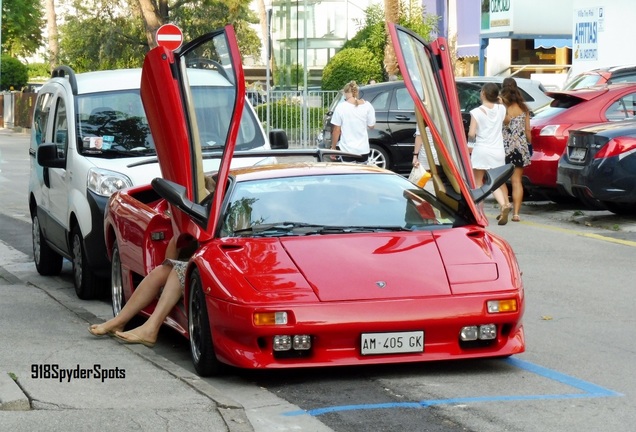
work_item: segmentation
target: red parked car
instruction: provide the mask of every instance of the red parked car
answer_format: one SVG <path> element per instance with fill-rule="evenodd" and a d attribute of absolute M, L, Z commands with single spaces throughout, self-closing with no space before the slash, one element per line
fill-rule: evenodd
<path fill-rule="evenodd" d="M 226 364 L 244 368 L 278 368 L 397 363 L 510 356 L 525 351 L 522 318 L 525 306 L 523 283 L 517 260 L 508 242 L 487 230 L 488 220 L 478 204 L 511 176 L 512 164 L 491 170 L 487 184 L 477 189 L 474 184 L 448 48 L 443 38 L 428 45 L 418 35 L 390 23 L 393 46 L 422 130 L 428 124 L 432 139 L 424 145 L 435 145 L 441 166 L 431 166 L 436 193 L 430 193 L 391 171 L 364 164 L 312 161 L 282 162 L 283 156 L 342 154 L 328 149 L 263 151 L 279 161 L 240 168 L 229 165 L 238 158 L 255 155 L 255 151 L 240 151 L 236 138 L 250 132 L 241 116 L 245 102 L 244 75 L 233 27 L 229 26 L 198 38 L 174 52 L 158 46 L 147 54 L 142 71 L 141 96 L 155 143 L 163 177 L 154 179 L 152 184 L 121 190 L 111 197 L 105 222 L 105 237 L 112 262 L 112 289 L 114 310 L 130 298 L 143 276 L 162 261 L 169 238 L 196 240 L 197 248 L 187 265 L 183 297 L 164 323 L 189 339 L 193 364 L 200 375 L 218 374 Z M 218 105 L 226 107 L 226 123 L 213 115 Z M 212 194 L 203 185 L 207 175 L 217 180 Z M 211 144 L 203 132 L 212 129 L 222 137 Z M 156 306 L 152 304 L 141 313 L 148 316 Z M 203 85 L 208 91 L 194 91 Z"/>
<path fill-rule="evenodd" d="M 533 153 L 531 160 L 532 164 L 524 169 L 524 185 L 529 192 L 533 194 L 544 195 L 551 199 L 558 200 L 570 196 L 557 187 L 557 169 L 559 160 L 566 147 L 570 130 L 580 129 L 591 124 L 624 120 L 633 118 L 636 112 L 636 83 L 623 83 L 598 86 L 570 91 L 548 92 L 547 94 L 555 99 L 548 106 L 536 112 L 531 120 Z"/>

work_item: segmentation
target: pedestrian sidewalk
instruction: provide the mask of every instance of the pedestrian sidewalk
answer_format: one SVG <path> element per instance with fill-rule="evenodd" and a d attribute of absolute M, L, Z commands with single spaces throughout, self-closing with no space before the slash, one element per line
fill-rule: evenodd
<path fill-rule="evenodd" d="M 33 272 L 33 262 L 23 254 L 0 242 L 0 315 L 3 321 L 0 336 L 0 423 L 3 430 L 21 431 L 116 430 L 148 430 L 229 431 L 238 432 L 254 431 L 245 414 L 243 407 L 195 375 L 157 355 L 151 349 L 138 345 L 124 345 L 113 338 L 105 337 L 99 340 L 87 332 L 89 323 L 101 321 L 67 295 L 51 296 L 47 294 L 69 284 L 60 278 L 40 276 Z"/>

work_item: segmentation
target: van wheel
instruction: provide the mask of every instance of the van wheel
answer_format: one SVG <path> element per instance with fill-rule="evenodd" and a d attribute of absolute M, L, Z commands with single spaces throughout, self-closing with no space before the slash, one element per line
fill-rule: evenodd
<path fill-rule="evenodd" d="M 56 252 L 47 244 L 41 229 L 37 215 L 34 215 L 32 219 L 32 239 L 34 260 L 38 273 L 45 276 L 58 275 L 61 271 L 63 263 L 63 257 Z"/>
<path fill-rule="evenodd" d="M 103 279 L 97 277 L 88 267 L 82 233 L 77 225 L 71 230 L 72 258 L 72 266 L 73 278 L 76 295 L 82 300 L 93 299 L 99 296 L 102 287 L 104 283 Z"/>
<path fill-rule="evenodd" d="M 389 157 L 387 153 L 384 149 L 377 145 L 371 144 L 370 147 L 370 152 L 368 160 L 368 165 L 375 165 L 381 168 L 390 169 L 390 162 Z"/>
<path fill-rule="evenodd" d="M 123 279 L 120 256 L 117 242 L 115 242 L 112 249 L 111 272 L 111 292 L 113 316 L 117 316 L 121 311 L 125 303 L 125 299 L 123 285 Z"/>
<path fill-rule="evenodd" d="M 188 312 L 188 327 L 191 351 L 191 357 L 196 371 L 199 376 L 207 376 L 219 374 L 223 369 L 222 365 L 216 357 L 210 330 L 210 323 L 207 311 L 207 307 L 198 270 L 194 270 L 192 274 L 189 293 Z"/>

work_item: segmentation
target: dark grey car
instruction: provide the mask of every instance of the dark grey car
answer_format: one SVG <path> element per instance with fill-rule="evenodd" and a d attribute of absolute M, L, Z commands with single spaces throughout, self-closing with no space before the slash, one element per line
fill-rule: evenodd
<path fill-rule="evenodd" d="M 412 168 L 412 156 L 414 145 L 414 136 L 416 123 L 414 103 L 408 93 L 403 80 L 369 85 L 360 87 L 360 98 L 370 102 L 374 106 L 376 117 L 376 125 L 369 133 L 369 141 L 371 150 L 369 161 L 374 164 L 401 173 L 408 173 Z M 470 110 L 480 105 L 480 95 L 481 87 L 471 83 L 457 82 L 458 94 L 464 127 L 466 134 L 470 120 Z M 323 120 L 323 129 L 316 139 L 319 148 L 328 148 L 331 144 L 331 118 L 336 105 L 342 101 L 342 94 L 335 99 Z"/>

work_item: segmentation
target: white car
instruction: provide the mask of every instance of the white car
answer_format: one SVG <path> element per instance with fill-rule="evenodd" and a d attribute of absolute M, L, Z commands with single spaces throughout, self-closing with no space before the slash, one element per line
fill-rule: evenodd
<path fill-rule="evenodd" d="M 34 259 L 38 272 L 43 275 L 57 275 L 61 270 L 64 258 L 71 260 L 76 294 L 83 299 L 95 298 L 108 288 L 111 270 L 104 241 L 104 210 L 111 195 L 117 190 L 150 183 L 154 178 L 162 176 L 158 163 L 154 144 L 140 95 L 141 69 L 102 71 L 76 74 L 67 66 L 59 66 L 38 92 L 31 132 L 30 157 L 29 207 L 31 215 Z M 227 107 L 215 103 L 219 88 L 214 82 L 194 83 L 197 92 L 195 96 L 206 100 L 206 109 L 197 114 L 197 121 L 205 134 L 201 149 L 202 153 L 223 151 L 226 137 L 217 132 L 223 130 L 229 116 Z M 237 146 L 239 150 L 269 150 L 270 145 L 251 105 L 247 103 L 242 118 Z M 269 140 L 279 148 L 287 148 L 286 135 L 281 131 L 271 131 Z M 242 159 L 243 164 L 251 165 L 263 161 L 262 157 Z"/>
<path fill-rule="evenodd" d="M 513 77 L 515 80 L 529 108 L 533 112 L 540 108 L 545 106 L 550 103 L 553 99 L 546 94 L 546 90 L 540 81 L 524 78 Z M 456 77 L 456 81 L 470 82 L 482 86 L 487 83 L 496 83 L 500 88 L 505 77 L 493 76 L 472 76 L 470 77 Z"/>

